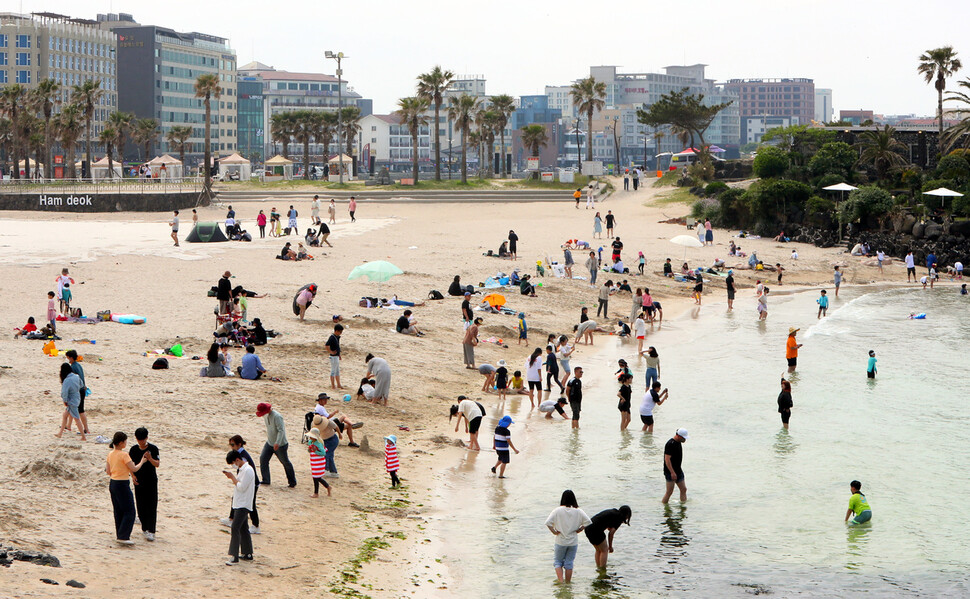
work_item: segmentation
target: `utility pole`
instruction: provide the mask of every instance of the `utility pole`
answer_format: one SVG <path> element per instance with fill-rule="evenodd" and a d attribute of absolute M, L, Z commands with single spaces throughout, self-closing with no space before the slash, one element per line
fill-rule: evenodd
<path fill-rule="evenodd" d="M 337 67 L 336 72 L 338 79 L 338 132 L 337 136 L 338 140 L 339 181 L 341 185 L 344 183 L 344 167 L 342 145 L 340 142 L 342 131 L 342 75 L 341 60 L 346 56 L 341 52 L 335 53 L 331 51 L 325 51 L 325 58 L 335 59 L 337 63 Z M 325 151 L 328 156 L 329 153 L 329 147 Z"/>

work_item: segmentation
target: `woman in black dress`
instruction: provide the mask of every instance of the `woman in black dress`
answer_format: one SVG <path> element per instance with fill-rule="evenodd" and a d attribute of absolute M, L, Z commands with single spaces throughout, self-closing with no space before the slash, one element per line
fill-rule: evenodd
<path fill-rule="evenodd" d="M 517 260 L 517 243 L 518 237 L 513 230 L 510 230 L 508 238 L 509 242 L 508 251 L 510 255 L 511 260 Z"/>

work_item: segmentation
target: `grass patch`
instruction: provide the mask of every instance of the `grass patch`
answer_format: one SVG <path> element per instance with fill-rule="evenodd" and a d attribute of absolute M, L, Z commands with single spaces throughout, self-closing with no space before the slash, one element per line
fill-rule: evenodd
<path fill-rule="evenodd" d="M 660 178 L 653 182 L 652 187 L 667 187 L 676 185 L 680 178 L 680 169 L 677 170 L 665 172 Z"/>
<path fill-rule="evenodd" d="M 679 187 L 654 199 L 649 205 L 660 206 L 666 206 L 678 204 L 682 204 L 688 206 L 692 205 L 699 198 L 691 193 L 688 188 Z"/>
<path fill-rule="evenodd" d="M 507 188 L 521 188 L 561 190 L 569 190 L 573 191 L 578 188 L 586 187 L 591 181 L 596 179 L 585 175 L 575 175 L 573 183 L 567 183 L 556 181 L 549 182 L 529 178 L 512 181 L 506 181 L 503 185 Z M 600 184 L 609 185 L 604 179 Z"/>

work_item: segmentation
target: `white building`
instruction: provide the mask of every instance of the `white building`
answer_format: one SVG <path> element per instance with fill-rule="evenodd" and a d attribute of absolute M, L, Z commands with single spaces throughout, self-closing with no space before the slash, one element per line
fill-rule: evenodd
<path fill-rule="evenodd" d="M 412 167 L 412 139 L 407 125 L 402 125 L 397 114 L 371 114 L 360 119 L 361 135 L 365 156 L 372 162 L 375 174 L 381 167 L 386 167 L 393 172 L 408 172 Z M 419 148 L 418 157 L 421 171 L 427 171 L 431 163 L 433 144 L 430 126 L 424 125 L 419 128 L 418 144 Z M 446 152 L 445 143 L 441 151 Z M 362 168 L 367 169 L 366 163 Z"/>
<path fill-rule="evenodd" d="M 832 90 L 816 88 L 815 95 L 814 120 L 821 123 L 827 123 L 833 121 L 834 117 L 834 111 L 832 103 Z"/>
<path fill-rule="evenodd" d="M 551 109 L 560 109 L 564 118 L 575 118 L 576 116 L 571 96 L 571 84 L 564 86 L 545 86 L 545 94 L 548 99 L 548 107 Z"/>
<path fill-rule="evenodd" d="M 742 128 L 744 136 L 743 139 L 744 143 L 761 143 L 764 134 L 769 130 L 781 127 L 787 127 L 800 124 L 797 117 L 772 116 L 757 116 L 753 117 L 742 117 Z"/>

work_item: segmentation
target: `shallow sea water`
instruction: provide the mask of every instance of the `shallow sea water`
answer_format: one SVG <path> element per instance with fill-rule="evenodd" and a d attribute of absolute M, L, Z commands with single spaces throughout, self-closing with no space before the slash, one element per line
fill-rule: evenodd
<path fill-rule="evenodd" d="M 644 388 L 643 364 L 634 362 L 636 345 L 608 336 L 597 337 L 597 353 L 587 349 L 572 363 L 586 368 L 582 429 L 576 435 L 560 417 L 551 422 L 529 408 L 528 398 L 507 400 L 503 412 L 513 415 L 512 440 L 523 453 L 513 456 L 505 481 L 492 476 L 491 432 L 503 411 L 494 395 L 483 401 L 489 412 L 480 437 L 482 453 L 469 452 L 458 464 L 444 466 L 439 477 L 442 513 L 433 524 L 449 545 L 446 557 L 457 577 L 457 590 L 465 596 L 616 598 L 663 596 L 742 597 L 769 593 L 773 596 L 970 596 L 970 478 L 967 471 L 970 434 L 965 406 L 970 389 L 966 376 L 969 299 L 950 286 L 932 290 L 900 288 L 869 292 L 851 288 L 832 300 L 827 318 L 816 320 L 816 292 L 772 296 L 768 322 L 759 325 L 752 297 L 737 300 L 732 314 L 708 296 L 703 307 L 666 323 L 646 338 L 661 354 L 661 382 L 670 389 L 670 400 L 655 410 L 655 434 L 641 433 L 637 407 Z M 596 573 L 592 548 L 582 534 L 572 585 L 557 586 L 552 566 L 553 537 L 542 524 L 565 488 L 573 489 L 587 514 L 628 503 L 633 511 L 632 525 L 617 532 L 606 573 Z M 662 446 L 679 426 L 690 430 L 683 454 L 689 501 L 663 506 Z M 790 433 L 782 429 L 776 405 L 788 326 L 801 327 L 799 365 L 792 379 L 794 404 Z M 617 357 L 626 357 L 634 367 L 633 423 L 621 434 L 614 375 Z M 869 525 L 848 529 L 843 522 L 851 479 L 860 479 L 875 516 Z M 868 349 L 877 351 L 879 377 L 871 382 L 865 374 Z M 927 312 L 927 320 L 909 321 L 909 312 Z"/>

